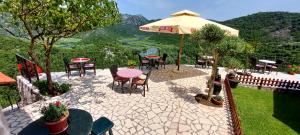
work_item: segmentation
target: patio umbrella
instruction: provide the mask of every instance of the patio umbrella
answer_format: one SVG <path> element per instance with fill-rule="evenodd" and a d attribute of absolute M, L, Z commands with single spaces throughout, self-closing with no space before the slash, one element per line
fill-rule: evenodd
<path fill-rule="evenodd" d="M 182 52 L 182 49 L 184 45 L 183 42 L 184 38 L 184 34 L 191 34 L 195 31 L 200 29 L 207 24 L 212 24 L 216 25 L 225 31 L 226 34 L 232 36 L 238 36 L 239 31 L 235 29 L 229 27 L 212 21 L 201 18 L 200 15 L 194 12 L 188 10 L 184 10 L 171 14 L 171 17 L 154 22 L 141 26 L 138 28 L 142 31 L 151 32 L 166 33 L 175 34 L 179 34 L 180 36 L 179 50 L 178 57 L 178 69 L 176 70 L 179 70 L 180 64 L 180 60 Z"/>

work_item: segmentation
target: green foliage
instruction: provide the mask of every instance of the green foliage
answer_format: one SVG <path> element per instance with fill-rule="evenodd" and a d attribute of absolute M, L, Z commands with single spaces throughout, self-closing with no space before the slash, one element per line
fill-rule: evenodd
<path fill-rule="evenodd" d="M 46 106 L 41 109 L 41 114 L 42 112 L 43 116 L 42 118 L 47 122 L 54 122 L 58 121 L 65 116 L 69 115 L 68 114 L 68 111 L 65 105 L 58 101 L 54 102 L 56 103 L 50 103 L 46 108 Z"/>
<path fill-rule="evenodd" d="M 128 60 L 127 65 L 130 66 L 136 66 L 137 64 L 138 63 L 134 60 Z"/>
<path fill-rule="evenodd" d="M 288 72 L 299 73 L 300 71 L 300 66 L 294 65 L 288 65 L 287 68 L 288 68 Z"/>
<path fill-rule="evenodd" d="M 207 24 L 198 32 L 200 33 L 196 32 L 195 33 L 194 35 L 199 35 L 198 39 L 206 41 L 207 43 L 211 43 L 215 44 L 220 42 L 224 39 L 225 35 L 225 31 L 221 29 L 217 26 L 212 24 Z M 195 38 L 197 38 L 196 36 Z"/>
<path fill-rule="evenodd" d="M 49 92 L 48 88 L 48 84 L 46 80 L 42 80 L 38 81 L 32 82 L 34 83 L 32 84 L 38 88 L 40 93 L 43 95 L 47 96 L 49 95 L 48 90 Z M 57 92 L 61 93 L 61 94 L 65 93 L 69 91 L 71 87 L 71 84 L 66 84 L 64 83 L 60 84 L 56 82 L 54 82 L 54 89 L 58 91 Z"/>
<path fill-rule="evenodd" d="M 223 57 L 220 63 L 221 66 L 228 67 L 230 69 L 243 69 L 245 67 L 243 63 L 241 61 L 234 57 L 228 56 L 224 57 Z"/>

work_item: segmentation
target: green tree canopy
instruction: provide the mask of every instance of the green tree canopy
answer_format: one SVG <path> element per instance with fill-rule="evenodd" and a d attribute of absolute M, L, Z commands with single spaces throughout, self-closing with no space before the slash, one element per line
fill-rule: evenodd
<path fill-rule="evenodd" d="M 53 94 L 53 86 L 51 76 L 51 54 L 52 48 L 55 42 L 61 38 L 70 36 L 77 33 L 81 31 L 85 31 L 90 30 L 97 27 L 101 27 L 113 24 L 120 20 L 120 14 L 118 10 L 117 5 L 114 1 L 108 0 L 2 0 L 0 3 L 0 13 L 3 15 L 10 15 L 13 20 L 12 22 L 22 22 L 22 25 L 26 31 L 31 42 L 29 46 L 28 53 L 36 63 L 38 60 L 33 49 L 37 43 L 37 41 L 41 41 L 44 48 L 45 62 L 46 68 L 46 72 L 48 83 L 48 87 L 50 94 Z"/>

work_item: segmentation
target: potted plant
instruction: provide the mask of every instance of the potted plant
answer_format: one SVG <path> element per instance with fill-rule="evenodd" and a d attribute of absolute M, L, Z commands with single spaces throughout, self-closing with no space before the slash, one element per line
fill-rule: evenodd
<path fill-rule="evenodd" d="M 133 60 L 128 60 L 127 64 L 129 69 L 130 67 L 131 69 L 135 68 L 135 67 L 137 64 L 137 62 Z"/>
<path fill-rule="evenodd" d="M 45 122 L 46 127 L 49 129 L 49 134 L 59 134 L 65 131 L 68 127 L 67 118 L 68 120 L 69 113 L 65 105 L 58 101 L 54 102 L 56 103 L 50 103 L 49 105 L 42 108 L 41 113 L 43 114 L 42 118 Z"/>
<path fill-rule="evenodd" d="M 224 101 L 222 97 L 220 96 L 216 96 L 212 97 L 212 100 L 211 100 L 213 104 L 222 106 Z"/>
<path fill-rule="evenodd" d="M 219 95 L 220 92 L 222 88 L 222 86 L 221 82 L 219 82 L 215 81 L 214 84 L 213 96 L 214 95 Z"/>
<path fill-rule="evenodd" d="M 234 72 L 229 72 L 231 73 L 227 74 L 227 77 L 231 88 L 236 88 L 240 82 L 236 77 L 236 76 Z"/>
<path fill-rule="evenodd" d="M 294 75 L 295 74 L 299 72 L 300 70 L 300 68 L 298 66 L 294 65 L 288 65 L 288 74 Z"/>

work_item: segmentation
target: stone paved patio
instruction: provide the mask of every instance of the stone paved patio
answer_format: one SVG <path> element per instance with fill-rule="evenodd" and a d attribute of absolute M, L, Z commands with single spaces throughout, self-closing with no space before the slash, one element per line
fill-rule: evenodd
<path fill-rule="evenodd" d="M 40 101 L 17 110 L 5 113 L 8 122 L 11 129 L 12 134 L 16 134 L 24 127 L 41 116 L 40 112 L 40 108 L 50 102 L 60 100 L 67 104 L 69 108 L 76 108 L 83 109 L 91 113 L 94 120 L 104 116 L 112 120 L 115 124 L 112 131 L 116 135 L 177 135 L 203 135 L 208 134 L 215 135 L 232 134 L 232 130 L 230 124 L 230 114 L 227 103 L 222 107 L 212 107 L 199 104 L 195 101 L 193 96 L 198 93 L 205 93 L 206 81 L 207 75 L 179 79 L 160 82 L 149 81 L 149 91 L 146 91 L 146 97 L 141 96 L 141 89 L 135 90 L 131 95 L 125 90 L 124 94 L 119 87 L 115 87 L 115 91 L 111 89 L 112 78 L 108 69 L 103 70 L 97 70 L 97 75 L 95 76 L 90 72 L 84 77 L 80 77 L 75 74 L 68 80 L 65 73 L 61 72 L 52 74 L 55 81 L 72 83 L 72 91 L 60 96 L 55 97 L 48 101 Z M 210 70 L 204 69 L 203 72 L 210 72 Z M 224 96 L 224 90 L 220 95 Z"/>

